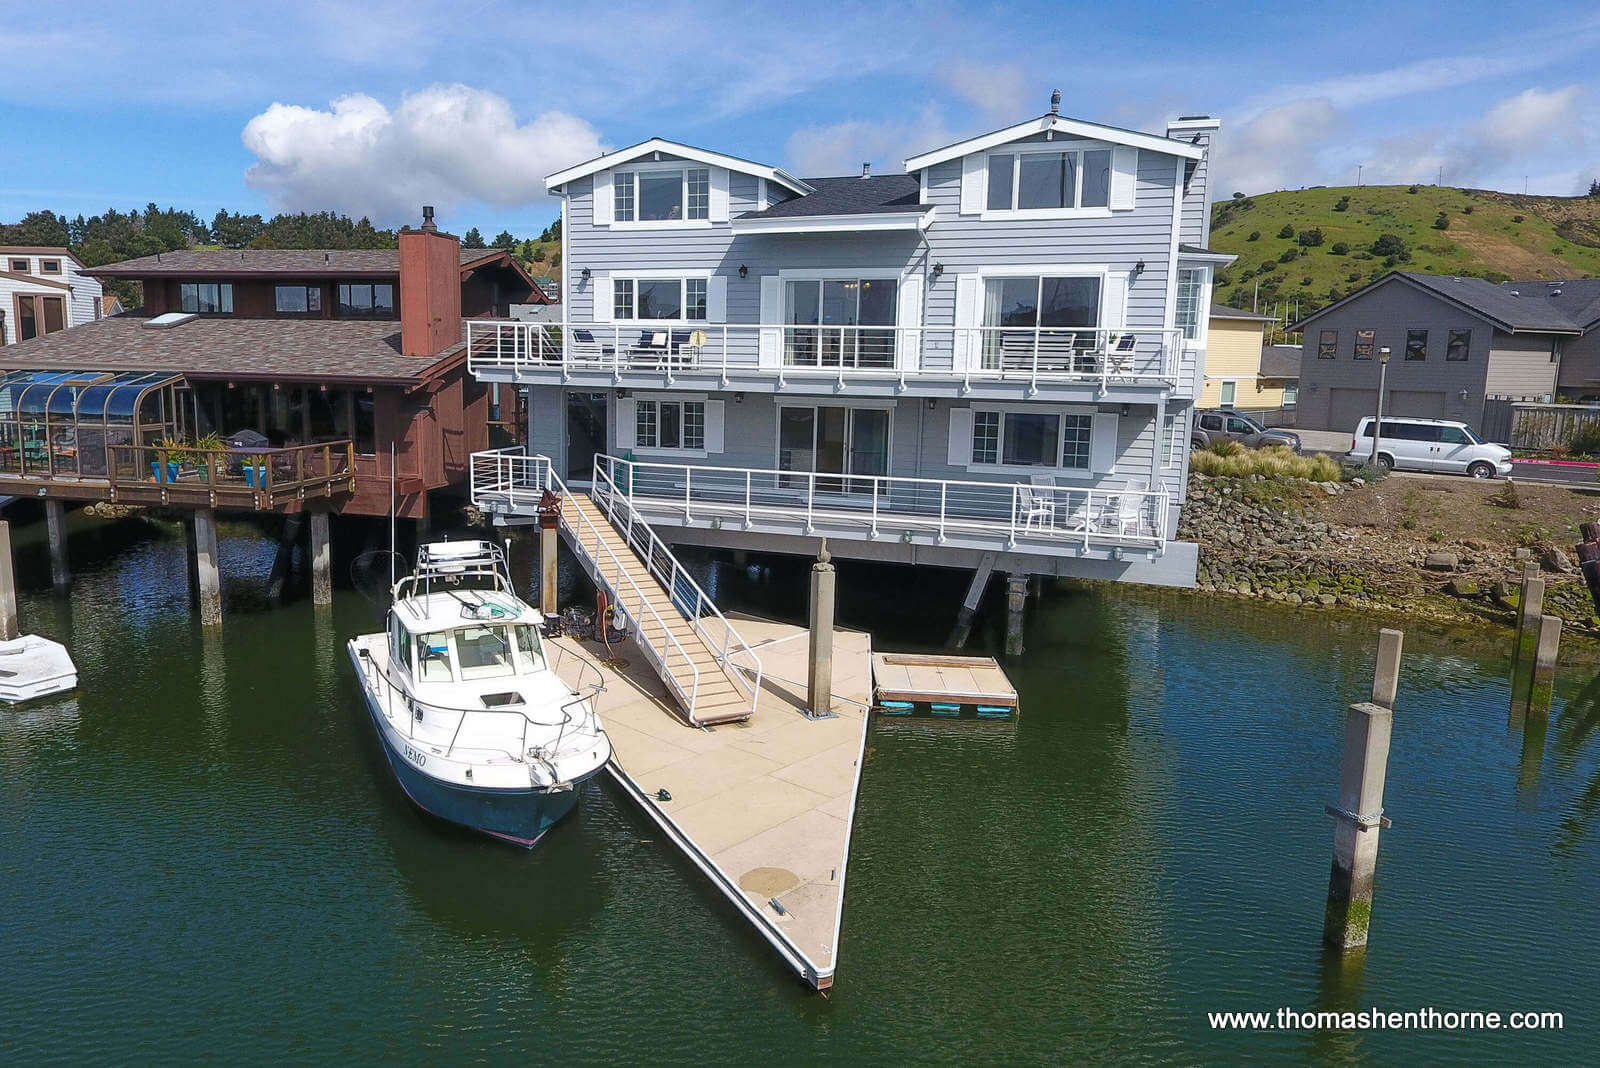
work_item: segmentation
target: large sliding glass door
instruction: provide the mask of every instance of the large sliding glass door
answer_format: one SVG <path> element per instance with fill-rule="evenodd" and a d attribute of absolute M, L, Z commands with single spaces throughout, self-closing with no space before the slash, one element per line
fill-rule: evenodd
<path fill-rule="evenodd" d="M 885 409 L 830 406 L 785 406 L 779 408 L 778 467 L 783 471 L 846 475 L 887 475 L 889 468 L 890 430 L 890 411 Z M 870 483 L 860 479 L 826 478 L 817 480 L 818 491 L 856 493 L 870 492 Z M 780 485 L 805 488 L 809 479 L 780 477 Z"/>
<path fill-rule="evenodd" d="M 895 353 L 895 325 L 897 313 L 897 281 L 892 278 L 853 278 L 849 279 L 787 280 L 785 288 L 785 364 L 795 366 L 893 368 Z"/>

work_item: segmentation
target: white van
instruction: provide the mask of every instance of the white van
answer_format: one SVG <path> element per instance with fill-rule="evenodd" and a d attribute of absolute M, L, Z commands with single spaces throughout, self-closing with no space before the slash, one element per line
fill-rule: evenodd
<path fill-rule="evenodd" d="M 1477 478 L 1491 478 L 1512 473 L 1511 451 L 1503 446 L 1484 442 L 1464 423 L 1422 418 L 1384 416 L 1376 462 L 1385 469 L 1464 474 Z M 1367 463 L 1372 456 L 1373 417 L 1363 417 L 1359 423 L 1346 460 L 1353 463 Z"/>

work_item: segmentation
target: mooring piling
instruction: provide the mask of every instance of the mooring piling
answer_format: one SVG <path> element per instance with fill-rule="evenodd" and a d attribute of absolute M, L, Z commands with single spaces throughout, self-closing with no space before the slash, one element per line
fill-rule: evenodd
<path fill-rule="evenodd" d="M 1348 706 L 1338 805 L 1326 805 L 1326 811 L 1336 819 L 1332 865 L 1325 912 L 1324 941 L 1340 949 L 1364 947 L 1368 941 L 1380 828 L 1390 825 L 1382 810 L 1393 717 L 1392 703 L 1397 692 L 1403 632 L 1385 629 L 1381 631 L 1371 700 Z"/>
<path fill-rule="evenodd" d="M 1005 655 L 1012 657 L 1021 656 L 1024 650 L 1024 617 L 1027 589 L 1027 575 L 1014 573 L 1007 576 L 1007 619 L 1005 641 Z"/>
<path fill-rule="evenodd" d="M 809 619 L 808 698 L 808 714 L 814 718 L 832 715 L 833 698 L 833 648 L 836 583 L 836 573 L 824 538 L 811 571 Z"/>
<path fill-rule="evenodd" d="M 68 593 L 70 585 L 65 508 L 64 502 L 59 499 L 47 498 L 44 502 L 47 525 L 47 532 L 53 587 L 58 594 Z"/>
<path fill-rule="evenodd" d="M 0 641 L 10 641 L 16 639 L 20 633 L 15 577 L 9 522 L 0 519 Z"/>
<path fill-rule="evenodd" d="M 1559 651 L 1562 621 L 1558 616 L 1542 615 L 1538 622 L 1533 663 L 1531 705 L 1548 711 L 1552 698 L 1554 672 Z"/>
<path fill-rule="evenodd" d="M 312 574 L 313 605 L 330 605 L 333 601 L 330 526 L 330 514 L 324 511 L 312 511 L 309 519 Z"/>
<path fill-rule="evenodd" d="M 222 612 L 216 519 L 214 511 L 208 508 L 198 508 L 194 510 L 195 550 L 195 571 L 198 582 L 198 596 L 202 626 L 219 626 L 222 621 Z"/>
<path fill-rule="evenodd" d="M 546 618 L 559 613 L 558 594 L 558 570 L 559 526 L 562 501 L 558 495 L 547 489 L 542 496 L 537 510 L 539 531 L 538 552 L 540 567 L 539 595 L 540 611 Z"/>

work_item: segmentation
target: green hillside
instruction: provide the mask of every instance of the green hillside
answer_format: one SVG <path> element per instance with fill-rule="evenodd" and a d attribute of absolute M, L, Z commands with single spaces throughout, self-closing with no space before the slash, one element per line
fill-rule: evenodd
<path fill-rule="evenodd" d="M 1219 272 L 1214 298 L 1219 303 L 1249 310 L 1254 295 L 1265 313 L 1274 302 L 1296 303 L 1302 316 L 1396 269 L 1485 277 L 1497 281 L 1513 278 L 1556 278 L 1600 275 L 1600 196 L 1564 198 L 1532 196 L 1424 185 L 1332 187 L 1270 193 L 1214 204 L 1210 247 L 1239 256 L 1235 264 Z"/>

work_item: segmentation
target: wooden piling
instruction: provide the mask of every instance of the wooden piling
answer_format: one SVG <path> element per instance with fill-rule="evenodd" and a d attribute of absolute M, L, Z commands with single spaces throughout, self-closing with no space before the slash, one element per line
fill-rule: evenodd
<path fill-rule="evenodd" d="M 1393 717 L 1392 703 L 1397 690 L 1403 632 L 1391 630 L 1380 631 L 1379 656 L 1373 684 L 1373 700 L 1348 706 L 1338 804 L 1326 806 L 1326 811 L 1336 819 L 1333 856 L 1325 912 L 1324 941 L 1340 949 L 1364 947 L 1368 942 L 1380 829 L 1389 823 L 1382 810 Z"/>
<path fill-rule="evenodd" d="M 12 551 L 9 521 L 0 520 L 0 641 L 10 641 L 16 639 L 20 634 L 14 563 Z"/>
<path fill-rule="evenodd" d="M 207 508 L 197 508 L 194 513 L 196 552 L 195 564 L 199 587 L 198 591 L 201 622 L 203 626 L 219 626 L 222 621 L 222 614 L 216 521 L 214 510 Z"/>
<path fill-rule="evenodd" d="M 1531 706 L 1548 710 L 1552 699 L 1554 672 L 1559 651 L 1562 621 L 1558 616 L 1542 615 L 1538 622 L 1533 660 Z"/>
<path fill-rule="evenodd" d="M 48 543 L 53 587 L 58 594 L 68 593 L 70 586 L 70 574 L 68 557 L 66 523 L 64 502 L 58 499 L 46 499 L 44 503 L 47 526 Z"/>
<path fill-rule="evenodd" d="M 1023 636 L 1024 630 L 1024 617 L 1027 587 L 1026 575 L 1012 574 L 1007 577 L 1007 618 L 1005 642 L 1005 655 L 1014 657 L 1022 655 L 1024 648 Z"/>
<path fill-rule="evenodd" d="M 330 517 L 327 512 L 315 511 L 310 514 L 310 534 L 313 605 L 330 605 L 333 601 L 330 526 Z"/>

